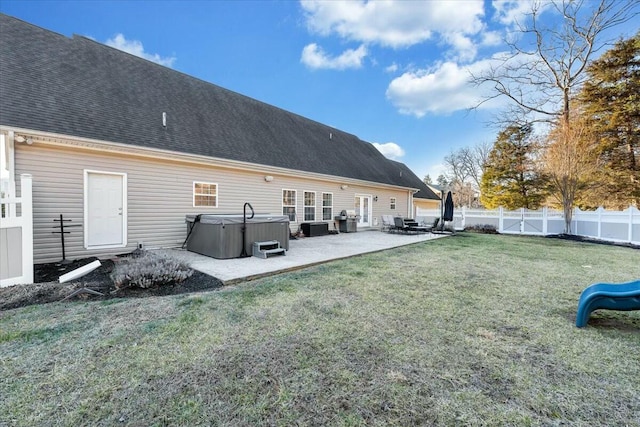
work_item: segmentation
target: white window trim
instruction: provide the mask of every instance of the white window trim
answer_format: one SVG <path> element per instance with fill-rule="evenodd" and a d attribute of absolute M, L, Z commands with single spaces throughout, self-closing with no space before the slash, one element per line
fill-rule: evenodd
<path fill-rule="evenodd" d="M 333 220 L 333 210 L 334 206 L 333 205 L 334 197 L 333 192 L 322 192 L 322 220 L 325 221 Z M 324 195 L 327 194 L 331 195 L 331 205 L 329 206 L 324 206 Z M 330 215 L 329 219 L 324 219 L 324 209 L 329 207 L 330 211 Z"/>
<path fill-rule="evenodd" d="M 316 191 L 313 191 L 303 190 L 303 218 L 305 222 L 310 221 L 315 222 L 317 217 L 317 195 Z M 307 206 L 306 203 L 306 197 L 305 197 L 307 193 L 311 193 L 313 194 L 313 198 L 314 204 L 312 205 Z M 313 207 L 313 219 L 311 220 L 307 220 L 306 217 L 306 208 L 309 207 Z"/>
<path fill-rule="evenodd" d="M 128 243 L 127 231 L 128 227 L 127 186 L 127 173 L 122 173 L 94 170 L 87 170 L 85 169 L 83 173 L 84 180 L 83 185 L 84 185 L 83 192 L 84 198 L 83 205 L 84 211 L 83 215 L 84 249 L 105 249 L 126 247 Z M 123 240 L 123 244 L 113 245 L 89 245 L 89 234 L 88 230 L 89 224 L 89 208 L 88 204 L 89 200 L 88 193 L 88 182 L 89 174 L 115 175 L 122 177 L 122 206 L 123 210 L 122 215 L 122 224 L 123 228 L 122 232 Z"/>
<path fill-rule="evenodd" d="M 397 208 L 397 198 L 395 197 L 390 197 L 390 210 L 396 210 Z"/>
<path fill-rule="evenodd" d="M 297 223 L 298 212 L 297 205 L 297 190 L 293 189 L 282 188 L 281 191 L 280 195 L 281 203 L 281 210 L 282 212 L 285 207 L 289 207 L 293 206 L 295 210 L 294 219 L 295 220 L 290 220 L 290 222 L 295 223 Z M 283 195 L 284 191 L 290 191 L 294 193 L 294 204 L 292 205 L 286 205 L 284 204 Z"/>
<path fill-rule="evenodd" d="M 203 181 L 199 181 L 194 180 L 192 184 L 192 203 L 193 207 L 206 208 L 218 208 L 219 200 L 219 188 L 218 183 L 215 183 Z M 216 200 L 216 204 L 213 206 L 207 205 L 203 205 L 201 206 L 196 204 L 195 199 L 196 201 L 195 185 L 196 183 L 203 184 L 211 185 L 215 185 L 216 187 L 216 195 L 215 193 Z M 205 194 L 200 194 L 203 195 Z"/>

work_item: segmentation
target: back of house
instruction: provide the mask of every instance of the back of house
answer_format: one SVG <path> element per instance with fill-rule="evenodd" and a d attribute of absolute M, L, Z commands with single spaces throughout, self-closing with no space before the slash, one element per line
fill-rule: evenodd
<path fill-rule="evenodd" d="M 61 260 L 60 234 L 53 234 L 62 214 L 68 232 L 65 236 L 67 258 L 105 256 L 132 251 L 141 244 L 148 248 L 181 246 L 186 236 L 185 216 L 201 214 L 239 214 L 247 201 L 259 213 L 289 216 L 291 232 L 306 222 L 326 222 L 333 228 L 334 218 L 343 210 L 356 210 L 360 228 L 376 227 L 381 214 L 412 216 L 415 194 L 419 189 L 424 199 L 438 199 L 405 165 L 386 159 L 374 146 L 350 134 L 79 36 L 67 37 L 0 13 L 0 138 L 4 155 L 2 168 L 3 192 L 11 196 L 20 193 L 20 174 L 33 175 L 33 255 L 35 263 Z"/>

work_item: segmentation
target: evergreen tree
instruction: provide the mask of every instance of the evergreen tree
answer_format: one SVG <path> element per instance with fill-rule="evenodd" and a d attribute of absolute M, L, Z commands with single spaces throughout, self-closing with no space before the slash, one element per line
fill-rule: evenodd
<path fill-rule="evenodd" d="M 584 85 L 579 97 L 583 110 L 587 117 L 590 133 L 594 135 L 598 144 L 597 150 L 602 167 L 597 178 L 606 186 L 606 196 L 605 205 L 617 208 L 623 208 L 633 203 L 640 206 L 640 31 L 632 38 L 620 41 L 610 50 L 591 63 L 587 69 L 589 78 Z"/>
<path fill-rule="evenodd" d="M 487 158 L 481 182 L 481 201 L 484 206 L 490 209 L 502 206 L 509 209 L 515 209 L 523 207 L 529 209 L 537 209 L 544 199 L 543 180 L 537 169 L 534 161 L 538 146 L 531 137 L 532 130 L 530 126 L 521 126 L 511 125 L 500 132 Z"/>
<path fill-rule="evenodd" d="M 440 174 L 438 177 L 436 182 L 438 186 L 442 187 L 443 189 L 448 187 L 452 184 L 451 183 L 444 174 Z"/>

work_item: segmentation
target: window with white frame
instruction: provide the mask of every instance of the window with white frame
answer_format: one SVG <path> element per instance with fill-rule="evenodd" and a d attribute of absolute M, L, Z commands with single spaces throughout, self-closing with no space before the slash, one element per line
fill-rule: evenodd
<path fill-rule="evenodd" d="M 193 186 L 193 207 L 217 207 L 218 201 L 218 185 L 215 183 L 198 182 L 194 181 Z"/>
<path fill-rule="evenodd" d="M 322 193 L 322 220 L 333 220 L 333 193 Z"/>
<path fill-rule="evenodd" d="M 395 197 L 391 197 L 390 200 L 390 208 L 391 210 L 395 210 L 396 208 L 396 199 Z"/>
<path fill-rule="evenodd" d="M 316 201 L 316 193 L 314 192 L 304 191 L 304 221 L 315 221 Z"/>
<path fill-rule="evenodd" d="M 288 216 L 291 222 L 296 222 L 296 190 L 290 190 L 282 189 L 282 209 L 283 215 Z"/>

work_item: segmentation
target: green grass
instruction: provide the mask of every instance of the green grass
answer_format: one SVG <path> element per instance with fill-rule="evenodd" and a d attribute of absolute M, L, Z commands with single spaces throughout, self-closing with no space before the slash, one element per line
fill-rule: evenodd
<path fill-rule="evenodd" d="M 432 425 L 640 425 L 640 312 L 596 311 L 586 329 L 574 327 L 578 295 L 588 285 L 599 281 L 620 282 L 640 278 L 640 250 L 547 239 L 461 233 L 457 236 L 344 260 L 250 282 L 220 291 L 184 296 L 121 300 L 116 303 L 57 303 L 0 313 L 0 426 L 65 425 Z"/>

